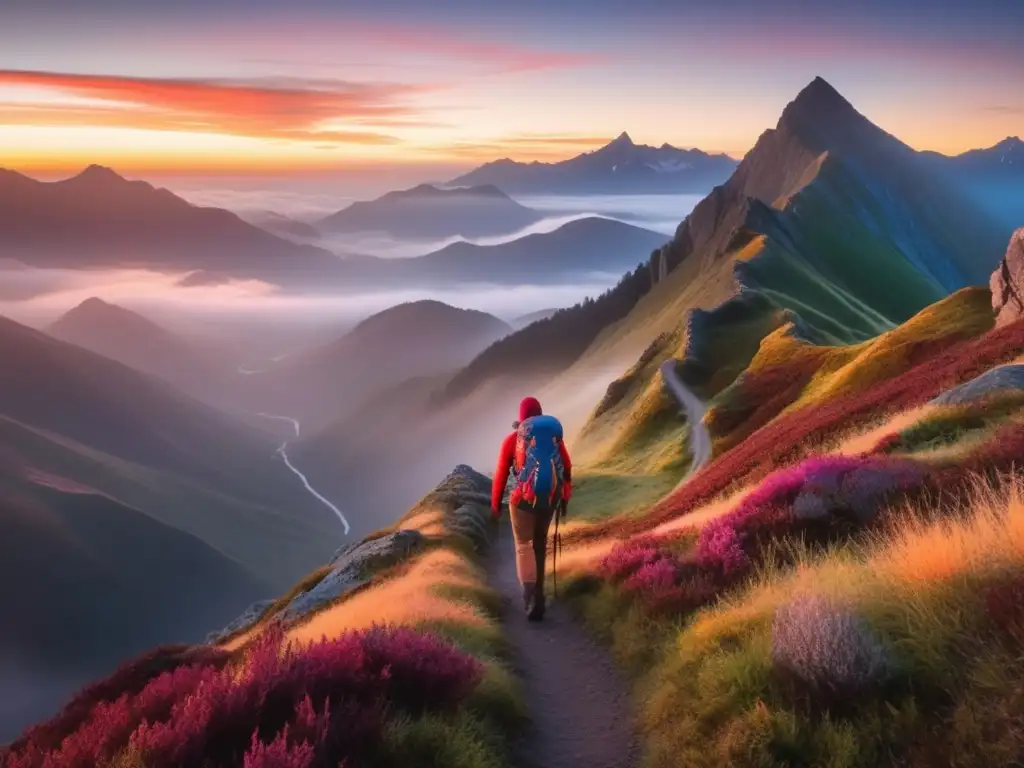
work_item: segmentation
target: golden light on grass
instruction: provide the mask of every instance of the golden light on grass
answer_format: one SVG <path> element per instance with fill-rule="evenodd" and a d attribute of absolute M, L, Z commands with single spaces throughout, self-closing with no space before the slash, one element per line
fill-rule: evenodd
<path fill-rule="evenodd" d="M 559 573 L 570 574 L 588 571 L 592 571 L 603 557 L 613 548 L 618 541 L 610 538 L 587 543 L 578 547 L 559 552 L 557 567 Z M 551 561 L 549 558 L 548 571 L 551 571 Z"/>
<path fill-rule="evenodd" d="M 739 490 L 731 494 L 713 500 L 690 513 L 682 515 L 659 525 L 650 531 L 654 536 L 667 537 L 688 529 L 698 529 L 710 521 L 732 511 L 739 502 L 756 488 L 756 484 Z"/>
<path fill-rule="evenodd" d="M 815 558 L 811 556 L 789 572 L 764 572 L 746 589 L 701 612 L 679 636 L 680 648 L 699 649 L 725 635 L 742 634 L 749 627 L 769 621 L 777 608 L 804 592 L 829 595 L 897 625 L 912 621 L 924 633 L 944 622 L 951 623 L 955 618 L 943 615 L 944 608 L 932 599 L 950 585 L 967 583 L 995 575 L 1024 569 L 1024 477 L 1009 479 L 996 490 L 979 482 L 968 502 L 954 509 L 892 510 L 904 514 L 890 529 L 878 532 L 864 545 L 837 551 Z"/>
<path fill-rule="evenodd" d="M 376 586 L 359 592 L 316 614 L 307 622 L 288 631 L 288 638 L 302 642 L 336 637 L 347 630 L 367 628 L 375 624 L 393 624 L 414 625 L 427 621 L 447 621 L 479 627 L 485 626 L 489 621 L 466 603 L 447 600 L 436 595 L 436 588 L 442 585 L 469 587 L 478 586 L 482 581 L 473 567 L 457 553 L 444 549 L 437 549 L 427 553 L 415 560 L 407 571 Z"/>
<path fill-rule="evenodd" d="M 969 503 L 954 510 L 947 518 L 935 521 L 912 517 L 893 533 L 876 538 L 877 553 L 872 557 L 870 565 L 883 578 L 894 583 L 914 583 L 943 581 L 969 574 L 976 576 L 1024 566 L 1024 480 L 1016 477 L 1003 488 L 995 490 L 978 484 Z"/>
<path fill-rule="evenodd" d="M 902 431 L 912 426 L 928 416 L 935 410 L 935 406 L 924 405 L 888 416 L 880 423 L 865 430 L 859 430 L 839 438 L 838 444 L 823 453 L 835 453 L 847 456 L 854 456 L 870 452 L 880 440 L 888 435 Z"/>

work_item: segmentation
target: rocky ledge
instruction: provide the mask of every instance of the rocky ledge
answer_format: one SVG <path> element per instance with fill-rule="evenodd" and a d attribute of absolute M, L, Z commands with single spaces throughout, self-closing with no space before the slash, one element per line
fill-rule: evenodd
<path fill-rule="evenodd" d="M 1024 287 L 1024 228 L 1020 228 L 1012 236 L 1005 256 L 991 277 L 990 286 L 992 294 L 993 308 L 997 314 L 996 325 L 1001 326 L 1014 322 L 1024 316 L 1024 296 L 1021 292 Z"/>
<path fill-rule="evenodd" d="M 407 558 L 427 544 L 428 539 L 419 530 L 399 529 L 392 532 L 341 547 L 332 558 L 329 573 L 312 588 L 297 595 L 275 615 L 281 622 L 293 622 L 369 582 L 375 573 Z M 484 552 L 490 540 L 489 531 L 490 479 L 466 465 L 459 465 L 417 505 L 416 509 L 438 508 L 443 512 L 445 527 L 449 533 L 465 537 L 477 552 Z M 252 625 L 261 618 L 274 601 L 264 600 L 255 603 L 222 630 L 208 635 L 206 643 L 215 643 Z"/>

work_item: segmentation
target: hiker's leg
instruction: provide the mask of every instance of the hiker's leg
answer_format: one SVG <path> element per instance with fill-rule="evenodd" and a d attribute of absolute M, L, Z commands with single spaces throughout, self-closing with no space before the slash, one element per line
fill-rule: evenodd
<path fill-rule="evenodd" d="M 546 558 L 549 527 L 552 519 L 552 510 L 543 511 L 539 510 L 535 514 L 533 537 L 533 553 L 536 565 L 536 593 L 539 598 L 543 597 L 544 589 Z"/>
<path fill-rule="evenodd" d="M 515 545 L 517 575 L 521 584 L 534 584 L 537 579 L 537 571 L 534 550 L 535 517 L 534 512 L 512 506 L 510 510 L 510 515 Z"/>

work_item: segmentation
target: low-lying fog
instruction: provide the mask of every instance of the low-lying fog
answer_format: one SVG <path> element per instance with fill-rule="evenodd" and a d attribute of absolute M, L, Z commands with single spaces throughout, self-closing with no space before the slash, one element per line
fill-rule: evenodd
<path fill-rule="evenodd" d="M 222 285 L 181 286 L 182 274 L 167 274 L 143 270 L 81 270 L 28 268 L 0 260 L 0 314 L 35 327 L 44 327 L 84 300 L 93 296 L 140 312 L 178 332 L 206 334 L 237 342 L 245 355 L 277 355 L 326 335 L 341 333 L 366 317 L 399 303 L 432 298 L 458 307 L 487 311 L 507 321 L 544 309 L 568 306 L 605 291 L 619 280 L 620 274 L 593 273 L 586 281 L 546 285 L 462 284 L 444 288 L 369 290 L 357 294 L 332 292 L 300 295 L 257 280 L 238 280 Z M 552 215 L 525 230 L 503 236 L 472 240 L 482 245 L 503 243 L 531 233 L 551 231 L 567 222 L 590 214 L 614 218 L 670 234 L 700 198 L 690 195 L 637 195 L 580 197 L 523 197 L 522 202 Z M 267 210 L 308 219 L 337 210 L 353 200 L 313 184 L 283 187 L 202 186 L 193 179 L 187 187 L 173 189 L 199 204 L 214 204 L 238 211 Z M 322 247 L 389 257 L 410 257 L 433 251 L 461 238 L 438 241 L 401 241 L 378 237 L 343 237 L 317 243 Z"/>

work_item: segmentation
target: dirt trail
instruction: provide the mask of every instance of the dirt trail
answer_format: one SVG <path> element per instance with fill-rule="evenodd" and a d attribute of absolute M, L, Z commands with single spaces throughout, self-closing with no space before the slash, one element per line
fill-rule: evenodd
<path fill-rule="evenodd" d="M 709 431 L 703 421 L 706 410 L 706 406 L 681 380 L 676 372 L 676 360 L 670 358 L 660 368 L 666 386 L 680 404 L 690 425 L 691 436 L 690 438 L 692 459 L 689 469 L 680 481 L 680 485 L 710 460 L 712 452 L 712 443 Z"/>
<path fill-rule="evenodd" d="M 532 721 L 516 750 L 514 768 L 633 768 L 639 765 L 640 752 L 633 726 L 634 721 L 628 684 L 607 651 L 595 643 L 585 628 L 573 620 L 565 607 L 552 599 L 551 582 L 547 583 L 548 607 L 544 620 L 538 623 L 528 622 L 522 609 L 521 589 L 516 578 L 511 528 L 505 519 L 489 560 L 491 582 L 504 598 L 503 630 L 514 650 L 516 670 L 525 683 L 526 701 Z"/>

